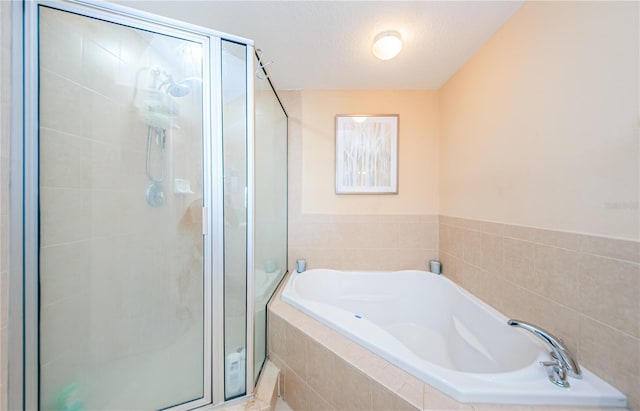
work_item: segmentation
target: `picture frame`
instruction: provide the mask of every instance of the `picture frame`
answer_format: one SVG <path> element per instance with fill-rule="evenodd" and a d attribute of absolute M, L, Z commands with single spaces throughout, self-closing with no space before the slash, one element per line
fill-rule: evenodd
<path fill-rule="evenodd" d="M 398 194 L 398 138 L 399 114 L 375 114 L 373 115 L 336 115 L 336 129 L 335 186 L 336 194 Z"/>

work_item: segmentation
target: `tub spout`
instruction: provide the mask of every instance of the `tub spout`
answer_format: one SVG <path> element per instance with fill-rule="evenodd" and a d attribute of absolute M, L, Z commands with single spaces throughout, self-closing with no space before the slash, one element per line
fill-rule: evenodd
<path fill-rule="evenodd" d="M 532 333 L 547 343 L 551 349 L 551 361 L 540 362 L 541 365 L 548 367 L 549 380 L 553 383 L 564 388 L 569 388 L 570 385 L 567 379 L 567 375 L 578 379 L 582 378 L 580 366 L 562 340 L 554 336 L 550 333 L 541 328 L 529 323 L 511 319 L 507 322 L 511 326 L 522 328 Z"/>

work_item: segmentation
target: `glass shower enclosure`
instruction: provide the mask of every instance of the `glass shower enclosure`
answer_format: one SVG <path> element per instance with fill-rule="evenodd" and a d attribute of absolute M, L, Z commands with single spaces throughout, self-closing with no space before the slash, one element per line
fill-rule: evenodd
<path fill-rule="evenodd" d="M 9 399 L 11 409 L 90 410 L 139 409 L 191 409 L 250 394 L 255 380 L 253 302 L 246 292 L 253 286 L 254 249 L 255 215 L 254 161 L 253 46 L 248 40 L 105 3 L 78 1 L 26 1 L 16 33 L 23 32 L 23 93 L 15 107 L 22 107 L 20 136 L 15 145 L 24 159 L 13 166 L 12 221 L 22 222 L 22 231 L 11 239 L 19 245 L 12 252 L 12 261 L 23 261 L 19 272 L 12 273 L 24 298 L 11 309 L 22 319 L 20 332 L 12 333 L 13 353 L 20 351 L 24 366 L 9 368 L 15 380 Z M 273 254 L 280 272 L 287 258 Z M 272 265 L 262 258 L 260 264 L 270 271 Z"/>
<path fill-rule="evenodd" d="M 39 280 L 39 408 L 65 410 L 78 403 L 87 409 L 158 409 L 200 400 L 207 401 L 204 387 L 210 383 L 210 373 L 203 370 L 210 357 L 210 276 L 205 275 L 211 264 L 209 236 L 203 236 L 203 207 L 211 208 L 210 178 L 205 171 L 212 159 L 205 152 L 205 133 L 209 133 L 203 93 L 211 83 L 205 75 L 210 63 L 202 57 L 210 47 L 209 39 L 181 33 L 165 33 L 158 27 L 140 27 L 43 5 L 38 7 L 38 108 Z"/>
<path fill-rule="evenodd" d="M 254 264 L 253 268 L 254 292 L 254 370 L 260 370 L 266 358 L 267 303 L 287 271 L 287 217 L 288 213 L 287 188 L 288 116 L 261 61 L 262 54 L 258 49 L 253 61 L 256 67 L 255 90 L 255 179 Z"/>

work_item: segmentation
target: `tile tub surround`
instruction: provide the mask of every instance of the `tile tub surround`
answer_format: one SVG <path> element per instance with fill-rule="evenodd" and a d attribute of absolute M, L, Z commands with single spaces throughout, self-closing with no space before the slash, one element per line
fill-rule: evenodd
<path fill-rule="evenodd" d="M 325 411 L 403 411 L 407 410 L 440 411 L 464 410 L 469 411 L 588 411 L 603 411 L 612 409 L 557 407 L 546 407 L 460 403 L 388 362 L 380 357 L 282 301 L 280 297 L 283 285 L 269 305 L 268 337 L 269 359 L 280 368 L 280 384 L 282 397 L 294 411 L 320 410 Z"/>
<path fill-rule="evenodd" d="M 438 217 L 434 215 L 346 215 L 290 214 L 289 227 L 289 267 L 291 271 L 295 270 L 295 260 L 304 257 L 307 261 L 307 268 L 328 268 L 342 270 L 358 270 L 375 268 L 377 270 L 399 270 L 410 269 L 427 270 L 429 260 L 438 257 Z"/>
<path fill-rule="evenodd" d="M 572 233 L 441 216 L 439 222 L 440 257 L 444 274 L 507 316 L 535 323 L 563 339 L 577 356 L 580 363 L 627 395 L 631 409 L 640 411 L 640 287 L 640 242 L 621 240 Z"/>

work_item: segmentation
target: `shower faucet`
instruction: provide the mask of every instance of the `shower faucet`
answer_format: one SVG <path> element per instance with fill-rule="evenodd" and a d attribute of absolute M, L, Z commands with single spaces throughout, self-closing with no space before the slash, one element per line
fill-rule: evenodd
<path fill-rule="evenodd" d="M 523 328 L 535 335 L 547 343 L 550 347 L 551 361 L 544 361 L 539 364 L 547 368 L 549 380 L 555 385 L 565 388 L 569 388 L 570 384 L 567 379 L 567 375 L 578 379 L 582 378 L 580 366 L 562 340 L 541 328 L 531 324 L 517 320 L 510 319 L 507 323 L 511 326 Z"/>

